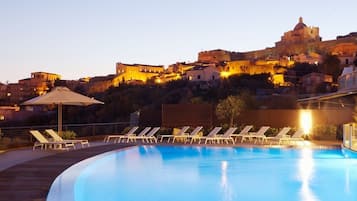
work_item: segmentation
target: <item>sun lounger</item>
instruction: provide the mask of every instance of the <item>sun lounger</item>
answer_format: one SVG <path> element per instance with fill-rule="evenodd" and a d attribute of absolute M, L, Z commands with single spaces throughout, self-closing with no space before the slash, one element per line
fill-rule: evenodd
<path fill-rule="evenodd" d="M 296 130 L 292 136 L 286 136 L 281 139 L 282 144 L 284 141 L 287 142 L 292 143 L 292 142 L 296 144 L 299 141 L 305 141 L 304 137 L 303 139 L 304 131 L 301 129 L 297 129 L 299 130 Z"/>
<path fill-rule="evenodd" d="M 261 141 L 263 144 L 264 140 L 266 143 L 267 137 L 265 134 L 266 132 L 270 127 L 268 126 L 262 126 L 258 131 L 254 133 L 255 132 L 251 133 L 251 134 L 255 140 L 254 143 L 257 143 L 255 142 Z"/>
<path fill-rule="evenodd" d="M 201 142 L 201 140 L 205 140 L 206 138 L 210 138 L 215 136 L 222 128 L 223 127 L 215 127 L 215 128 L 211 130 L 207 136 L 198 136 L 194 138 L 191 139 L 191 144 L 194 140 L 198 140 L 199 145 Z"/>
<path fill-rule="evenodd" d="M 173 143 L 174 143 L 176 139 L 183 139 L 185 143 L 191 138 L 196 135 L 198 135 L 199 131 L 204 127 L 201 126 L 197 126 L 192 132 L 188 134 L 189 133 L 184 133 L 181 135 L 175 135 L 173 138 Z"/>
<path fill-rule="evenodd" d="M 254 143 L 255 143 L 259 140 L 263 141 L 267 141 L 266 140 L 265 132 L 271 127 L 267 126 L 263 126 L 256 132 L 250 132 L 246 135 L 242 135 L 242 137 L 241 142 L 242 142 L 248 138 L 250 140 L 255 139 Z"/>
<path fill-rule="evenodd" d="M 231 141 L 233 145 L 234 144 L 234 140 L 232 136 L 231 136 L 237 129 L 237 127 L 233 127 L 229 128 L 223 135 L 215 135 L 211 137 L 206 137 L 205 139 L 205 143 L 206 145 L 208 141 L 214 141 L 212 142 L 216 141 L 218 143 L 222 142 L 221 141 L 221 140 L 226 142 L 228 144 L 229 141 Z"/>
<path fill-rule="evenodd" d="M 191 132 L 188 136 L 186 141 L 185 142 L 185 143 L 189 141 L 190 141 L 191 145 L 194 140 L 195 142 L 195 139 L 201 137 L 203 134 L 204 133 L 200 131 L 204 128 L 200 126 L 201 127 L 196 127 L 196 129 Z"/>
<path fill-rule="evenodd" d="M 109 135 L 104 138 L 104 142 L 110 142 L 111 138 L 112 140 L 113 138 L 114 142 L 120 142 L 122 138 L 123 139 L 128 137 L 126 136 L 133 135 L 135 132 L 139 127 L 135 126 L 136 127 L 132 127 L 126 134 L 119 134 L 113 135 Z"/>
<path fill-rule="evenodd" d="M 71 147 L 74 149 L 75 149 L 75 145 L 73 143 L 65 142 L 52 142 L 47 140 L 39 131 L 35 130 L 30 130 L 30 134 L 31 132 L 32 136 L 34 136 L 37 141 L 38 142 L 35 142 L 33 146 L 33 151 L 36 147 L 40 147 L 41 149 L 45 149 L 49 148 L 54 149 L 63 149 L 68 150 L 69 147 Z"/>
<path fill-rule="evenodd" d="M 66 142 L 76 144 L 81 144 L 82 148 L 86 146 L 89 147 L 90 145 L 88 141 L 89 140 L 65 140 L 56 133 L 58 132 L 56 132 L 52 129 L 46 129 L 45 132 L 51 136 L 55 142 Z"/>
<path fill-rule="evenodd" d="M 160 142 L 161 142 L 166 138 L 167 138 L 167 142 L 170 142 L 171 137 L 173 140 L 174 136 L 178 135 L 176 136 L 184 135 L 184 134 L 189 128 L 189 126 L 185 126 L 183 127 L 179 130 L 177 134 L 167 135 L 161 135 L 160 138 Z"/>
<path fill-rule="evenodd" d="M 144 141 L 148 142 L 147 143 L 151 142 L 152 144 L 153 142 L 157 143 L 157 137 L 156 139 L 155 135 L 160 129 L 160 127 L 155 127 L 151 130 L 145 135 L 139 138 L 142 139 Z"/>
<path fill-rule="evenodd" d="M 242 135 L 246 135 L 250 133 L 248 132 L 254 127 L 251 125 L 246 125 L 240 132 L 239 134 L 234 134 L 230 135 L 235 139 L 235 142 L 237 142 L 238 138 L 244 136 Z"/>
<path fill-rule="evenodd" d="M 134 135 L 128 135 L 127 138 L 127 142 L 132 141 L 136 141 L 138 139 L 142 139 L 142 137 L 152 128 L 150 127 L 145 127 L 138 135 L 132 134 Z"/>
<path fill-rule="evenodd" d="M 266 140 L 272 142 L 270 143 L 271 145 L 273 141 L 278 141 L 279 145 L 280 144 L 282 139 L 287 137 L 288 136 L 287 133 L 292 129 L 289 127 L 285 127 L 281 129 L 276 136 L 268 137 L 266 137 Z"/>

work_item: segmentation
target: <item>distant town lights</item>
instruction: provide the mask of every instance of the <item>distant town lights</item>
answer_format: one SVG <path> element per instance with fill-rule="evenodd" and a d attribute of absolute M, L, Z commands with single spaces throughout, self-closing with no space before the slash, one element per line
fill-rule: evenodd
<path fill-rule="evenodd" d="M 224 78 L 228 78 L 231 74 L 231 73 L 226 71 L 222 71 L 220 74 L 220 76 Z"/>
<path fill-rule="evenodd" d="M 160 78 L 158 78 L 154 81 L 159 84 L 163 82 L 162 81 Z"/>

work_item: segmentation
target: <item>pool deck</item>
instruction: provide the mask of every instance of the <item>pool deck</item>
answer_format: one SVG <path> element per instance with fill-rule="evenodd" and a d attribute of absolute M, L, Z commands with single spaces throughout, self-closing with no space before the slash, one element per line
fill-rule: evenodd
<path fill-rule="evenodd" d="M 22 148 L 13 150 L 9 150 L 3 153 L 0 153 L 0 201 L 45 201 L 50 187 L 55 178 L 66 169 L 76 163 L 87 158 L 106 152 L 125 148 L 136 145 L 132 144 L 106 144 L 99 142 L 94 142 L 91 147 L 87 148 L 78 149 L 71 151 L 34 150 L 33 152 L 31 148 Z M 318 141 L 316 142 L 310 142 L 307 146 L 315 148 L 338 147 L 342 142 Z M 258 145 L 246 144 L 238 144 L 234 146 L 252 147 Z M 233 146 L 231 145 L 222 145 L 225 146 Z M 199 146 L 207 146 L 202 144 Z"/>
<path fill-rule="evenodd" d="M 134 146 L 130 144 L 110 144 L 108 145 L 99 145 L 71 151 L 62 151 L 58 152 L 50 151 L 42 151 L 43 155 L 36 153 L 39 151 L 34 151 L 34 155 L 38 157 L 37 159 L 26 161 L 1 171 L 0 174 L 0 201 L 45 201 L 50 187 L 52 183 L 59 174 L 72 165 L 82 160 L 102 153 L 131 146 Z M 18 153 L 21 158 L 26 151 L 27 150 L 22 150 Z M 30 148 L 28 151 L 32 151 Z"/>

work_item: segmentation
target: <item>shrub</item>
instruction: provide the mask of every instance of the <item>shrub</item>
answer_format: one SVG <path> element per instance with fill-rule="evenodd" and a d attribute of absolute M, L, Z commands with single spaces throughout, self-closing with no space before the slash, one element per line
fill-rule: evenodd
<path fill-rule="evenodd" d="M 128 133 L 128 131 L 133 127 L 125 127 L 122 132 L 123 133 Z"/>
<path fill-rule="evenodd" d="M 157 135 L 171 135 L 173 131 L 173 129 L 171 128 L 161 127 L 159 131 L 158 130 Z"/>
<path fill-rule="evenodd" d="M 65 139 L 75 139 L 76 137 L 76 133 L 74 131 L 66 130 L 68 131 L 63 131 L 61 135 L 62 138 Z"/>
<path fill-rule="evenodd" d="M 219 126 L 222 127 L 222 130 L 226 130 L 230 128 L 230 127 L 228 123 L 224 123 Z"/>
<path fill-rule="evenodd" d="M 334 140 L 336 139 L 337 127 L 338 126 L 332 125 L 318 125 L 314 126 L 311 132 L 311 136 L 310 134 L 311 139 L 316 140 Z"/>
<path fill-rule="evenodd" d="M 278 134 L 279 130 L 278 128 L 270 128 L 266 131 L 265 135 L 269 137 L 270 136 L 274 136 Z"/>

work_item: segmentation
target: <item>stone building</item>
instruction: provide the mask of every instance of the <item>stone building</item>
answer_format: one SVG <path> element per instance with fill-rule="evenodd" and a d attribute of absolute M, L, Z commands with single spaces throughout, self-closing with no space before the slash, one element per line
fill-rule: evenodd
<path fill-rule="evenodd" d="M 165 70 L 163 65 L 156 65 L 136 64 L 131 64 L 117 63 L 116 66 L 116 74 L 120 76 L 121 80 L 120 82 L 126 82 L 124 83 L 135 82 L 139 82 L 146 83 L 147 81 L 148 80 L 160 75 L 162 72 L 163 74 Z"/>
<path fill-rule="evenodd" d="M 120 80 L 121 82 L 121 77 L 117 75 L 109 75 L 105 76 L 97 76 L 89 79 L 88 83 L 86 84 L 87 88 L 87 93 L 90 94 L 101 92 L 103 92 L 105 91 L 111 87 L 115 87 L 119 86 Z"/>
<path fill-rule="evenodd" d="M 317 27 L 309 27 L 303 22 L 303 18 L 301 16 L 298 23 L 295 26 L 293 30 L 284 33 L 284 34 L 279 42 L 276 42 L 276 47 L 289 45 L 290 44 L 297 44 L 306 43 L 317 42 L 321 41 L 321 38 L 319 34 L 319 28 Z"/>
<path fill-rule="evenodd" d="M 229 51 L 218 49 L 214 50 L 199 52 L 198 57 L 198 62 L 209 63 L 216 63 L 228 61 L 231 61 L 231 54 Z"/>
<path fill-rule="evenodd" d="M 34 72 L 32 73 L 31 74 L 31 78 L 30 78 L 19 80 L 18 84 L 23 86 L 23 88 L 31 88 L 35 91 L 36 95 L 41 95 L 45 93 L 49 90 L 49 88 L 53 87 L 56 80 L 60 80 L 61 79 L 61 75 L 45 72 Z"/>
<path fill-rule="evenodd" d="M 209 65 L 198 65 L 196 66 L 190 70 L 186 71 L 186 73 L 184 77 L 190 81 L 211 81 L 215 80 L 220 79 L 220 73 L 215 66 Z"/>
<path fill-rule="evenodd" d="M 45 93 L 51 89 L 54 85 L 56 80 L 60 80 L 61 76 L 57 74 L 50 73 L 44 72 L 32 72 L 30 78 L 22 79 L 17 82 L 19 83 L 11 83 L 4 86 L 0 87 L 0 99 L 3 105 L 12 104 L 18 104 L 28 99 Z"/>
<path fill-rule="evenodd" d="M 193 68 L 198 63 L 200 62 L 193 63 L 177 62 L 177 63 L 169 65 L 167 69 L 167 72 L 172 73 L 178 73 L 182 74 L 187 71 Z"/>
<path fill-rule="evenodd" d="M 329 88 L 333 81 L 333 79 L 331 75 L 328 75 L 320 73 L 313 72 L 302 77 L 301 79 L 301 83 L 303 92 L 308 93 L 318 93 L 322 91 L 328 92 Z M 324 89 L 321 88 L 322 86 Z"/>

